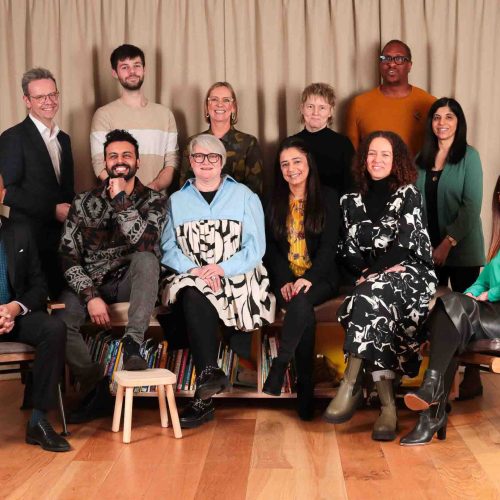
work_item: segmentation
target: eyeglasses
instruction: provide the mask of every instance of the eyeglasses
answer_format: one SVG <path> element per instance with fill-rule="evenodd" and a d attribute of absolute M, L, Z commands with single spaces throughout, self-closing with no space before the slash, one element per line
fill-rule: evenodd
<path fill-rule="evenodd" d="M 220 154 L 214 153 L 202 154 L 204 153 L 195 153 L 190 155 L 192 159 L 193 159 L 195 163 L 202 163 L 207 159 L 209 163 L 215 164 L 216 163 L 220 160 L 222 160 L 222 156 Z"/>
<path fill-rule="evenodd" d="M 227 97 L 222 98 L 214 97 L 208 97 L 207 100 L 210 103 L 214 104 L 218 104 L 223 103 L 221 104 L 227 105 L 231 104 L 234 100 L 233 98 Z"/>
<path fill-rule="evenodd" d="M 380 54 L 379 59 L 381 63 L 389 64 L 389 63 L 393 62 L 398 65 L 401 65 L 406 62 L 410 62 L 410 58 L 409 58 L 405 56 L 391 56 L 381 55 Z"/>
<path fill-rule="evenodd" d="M 45 102 L 47 98 L 48 99 L 54 102 L 58 100 L 60 93 L 61 92 L 57 91 L 52 93 L 44 95 L 40 95 L 34 96 L 28 95 L 28 97 L 34 100 L 39 103 Z"/>

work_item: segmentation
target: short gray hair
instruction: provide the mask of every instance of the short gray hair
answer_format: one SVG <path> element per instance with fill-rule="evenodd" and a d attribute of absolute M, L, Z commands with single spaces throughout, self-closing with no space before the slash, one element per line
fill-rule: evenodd
<path fill-rule="evenodd" d="M 23 92 L 23 94 L 27 96 L 29 95 L 28 86 L 32 81 L 40 80 L 45 79 L 51 79 L 54 83 L 57 90 L 57 83 L 52 73 L 48 70 L 44 68 L 39 67 L 33 68 L 25 72 L 23 75 L 21 83 Z"/>
<path fill-rule="evenodd" d="M 225 148 L 223 144 L 218 138 L 213 135 L 209 134 L 201 134 L 196 136 L 190 141 L 188 151 L 189 149 L 189 155 L 193 154 L 195 146 L 199 146 L 203 147 L 211 152 L 221 155 L 222 159 L 222 166 L 224 166 L 226 162 L 226 152 Z"/>

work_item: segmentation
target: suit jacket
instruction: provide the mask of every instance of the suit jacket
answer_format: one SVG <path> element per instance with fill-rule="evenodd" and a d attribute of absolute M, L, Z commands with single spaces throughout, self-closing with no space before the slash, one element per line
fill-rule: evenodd
<path fill-rule="evenodd" d="M 7 256 L 8 277 L 14 295 L 13 299 L 21 303 L 30 310 L 39 310 L 46 307 L 47 293 L 47 289 L 43 275 L 40 268 L 37 248 L 30 230 L 29 226 L 21 223 L 17 223 L 3 217 L 0 217 L 1 222 L 0 233 L 1 238 L 4 243 Z"/>
<path fill-rule="evenodd" d="M 70 139 L 66 133 L 60 131 L 57 137 L 61 146 L 61 184 L 58 183 L 48 151 L 42 137 L 31 118 L 27 116 L 25 120 L 2 133 L 0 137 L 0 173 L 2 174 L 7 192 L 4 202 L 10 209 L 10 220 L 28 222 L 31 226 L 40 249 L 57 247 L 62 225 L 55 220 L 55 206 L 60 203 L 71 203 L 74 196 L 74 183 L 73 162 Z"/>
<path fill-rule="evenodd" d="M 314 236 L 306 233 L 306 243 L 308 252 L 312 265 L 310 269 L 306 271 L 302 277 L 315 284 L 319 281 L 323 280 L 329 283 L 333 290 L 337 290 L 339 285 L 339 276 L 335 260 L 338 242 L 340 223 L 340 211 L 339 198 L 336 191 L 323 186 L 322 190 L 326 213 L 324 229 L 320 235 Z M 269 227 L 266 227 L 266 253 L 264 261 L 266 268 L 270 274 L 272 285 L 276 293 L 286 282 L 294 282 L 298 278 L 294 276 L 289 266 L 288 256 L 289 244 L 286 237 L 276 242 Z"/>

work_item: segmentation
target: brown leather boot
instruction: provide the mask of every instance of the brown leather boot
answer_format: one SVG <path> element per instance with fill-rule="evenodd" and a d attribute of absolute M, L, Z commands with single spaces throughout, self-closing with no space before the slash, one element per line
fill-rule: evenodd
<path fill-rule="evenodd" d="M 326 421 L 330 423 L 341 423 L 350 420 L 358 407 L 362 404 L 363 398 L 363 393 L 361 385 L 363 359 L 350 355 L 347 362 L 347 366 L 342 380 L 336 395 L 329 404 L 323 416 Z"/>

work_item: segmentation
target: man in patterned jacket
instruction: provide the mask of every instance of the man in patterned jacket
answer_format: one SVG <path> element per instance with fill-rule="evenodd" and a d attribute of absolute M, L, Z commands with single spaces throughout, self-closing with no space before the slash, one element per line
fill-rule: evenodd
<path fill-rule="evenodd" d="M 92 360 L 86 344 L 79 329 L 89 316 L 94 324 L 106 328 L 110 327 L 108 303 L 130 301 L 128 320 L 123 340 L 124 370 L 144 370 L 147 366 L 146 361 L 141 357 L 139 349 L 157 298 L 159 270 L 159 239 L 165 219 L 166 201 L 162 195 L 144 186 L 135 175 L 139 166 L 138 143 L 132 135 L 123 130 L 113 130 L 107 134 L 104 146 L 105 167 L 109 176 L 104 185 L 76 196 L 71 206 L 63 231 L 60 247 L 64 276 L 70 287 L 63 292 L 61 300 L 67 306 L 57 314 L 67 325 L 66 359 L 83 392 L 89 392 L 80 408 L 70 416 L 70 422 L 79 423 L 111 413 L 112 407 L 108 377 L 102 378 L 102 368 Z"/>

